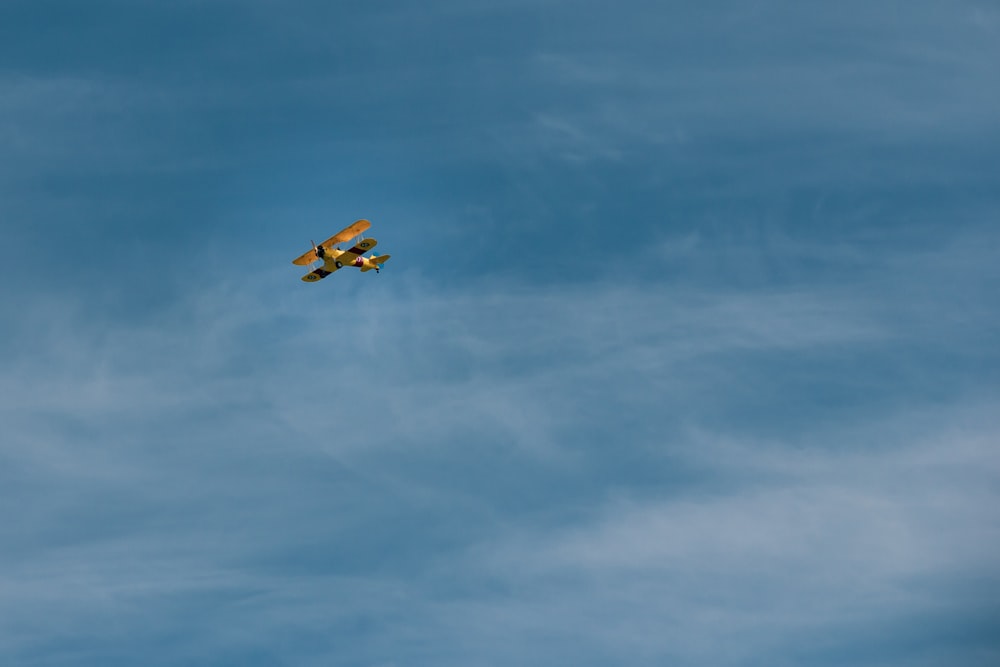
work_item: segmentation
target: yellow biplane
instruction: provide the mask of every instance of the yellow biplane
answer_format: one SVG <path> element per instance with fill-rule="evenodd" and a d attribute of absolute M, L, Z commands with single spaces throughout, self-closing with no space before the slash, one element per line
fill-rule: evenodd
<path fill-rule="evenodd" d="M 323 265 L 304 275 L 301 279 L 306 282 L 315 282 L 346 266 L 359 267 L 363 273 L 374 269 L 378 274 L 382 264 L 390 258 L 389 254 L 378 256 L 373 253 L 370 257 L 364 257 L 364 253 L 370 251 L 378 242 L 373 238 L 363 238 L 356 242 L 349 250 L 341 250 L 337 246 L 359 236 L 371 226 L 370 221 L 362 219 L 357 221 L 328 239 L 294 260 L 293 265 L 307 266 L 321 260 Z"/>

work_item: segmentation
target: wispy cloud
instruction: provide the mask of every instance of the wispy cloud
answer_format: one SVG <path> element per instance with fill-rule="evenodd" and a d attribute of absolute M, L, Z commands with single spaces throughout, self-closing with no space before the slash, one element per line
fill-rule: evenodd
<path fill-rule="evenodd" d="M 294 275 L 270 271 L 218 283 L 151 319 L 107 327 L 82 310 L 39 304 L 18 326 L 51 335 L 23 339 L 4 369 L 6 504 L 24 508 L 4 529 L 7 655 L 29 657 L 44 637 L 29 627 L 54 604 L 63 608 L 44 636 L 92 657 L 123 645 L 144 617 L 168 618 L 167 632 L 191 632 L 184 609 L 206 626 L 280 627 L 298 624 L 304 652 L 331 650 L 323 631 L 404 612 L 409 618 L 381 631 L 384 643 L 353 642 L 359 655 L 391 657 L 414 637 L 464 636 L 443 659 L 461 662 L 485 647 L 504 656 L 503 633 L 528 637 L 528 650 L 541 650 L 545 637 L 577 637 L 580 661 L 588 655 L 696 661 L 718 656 L 712 636 L 741 644 L 722 663 L 739 664 L 749 656 L 810 650 L 787 636 L 790 627 L 810 642 L 826 629 L 922 614 L 980 613 L 989 600 L 957 592 L 971 579 L 993 587 L 992 560 L 1000 541 L 990 514 L 997 470 L 987 394 L 968 412 L 963 385 L 952 385 L 946 406 L 931 413 L 919 391 L 908 408 L 883 407 L 782 430 L 747 428 L 742 406 L 756 404 L 746 386 L 796 387 L 796 366 L 828 355 L 910 344 L 914 333 L 868 299 L 831 288 L 726 293 L 664 283 L 536 288 L 483 284 L 441 290 L 417 279 L 404 285 L 405 270 L 363 283 L 356 274 L 302 290 Z M 255 638 L 222 631 L 198 640 L 218 651 L 258 645 Z M 756 402 L 767 416 L 804 408 L 790 395 L 785 405 Z M 141 631 L 138 642 L 167 641 L 161 632 Z M 789 365 L 755 362 L 762 357 L 787 356 Z M 121 633 L 95 626 L 115 618 Z M 854 366 L 824 381 L 845 381 Z M 308 610 L 330 619 L 318 625 Z M 670 469 L 687 472 L 670 483 Z"/>

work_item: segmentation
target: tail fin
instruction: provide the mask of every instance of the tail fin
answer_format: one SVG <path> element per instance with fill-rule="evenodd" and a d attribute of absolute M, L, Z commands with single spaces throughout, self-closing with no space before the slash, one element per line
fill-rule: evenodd
<path fill-rule="evenodd" d="M 391 257 L 387 254 L 385 255 L 377 256 L 373 256 L 368 259 L 370 263 L 366 263 L 364 267 L 360 271 L 365 272 L 375 269 L 377 272 L 383 263 Z"/>

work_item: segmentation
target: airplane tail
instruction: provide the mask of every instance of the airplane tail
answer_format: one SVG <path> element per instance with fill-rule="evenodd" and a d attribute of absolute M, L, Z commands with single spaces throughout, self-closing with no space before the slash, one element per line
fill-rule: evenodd
<path fill-rule="evenodd" d="M 364 272 L 374 269 L 378 272 L 383 264 L 391 257 L 387 254 L 385 255 L 368 257 L 369 262 L 361 269 Z"/>

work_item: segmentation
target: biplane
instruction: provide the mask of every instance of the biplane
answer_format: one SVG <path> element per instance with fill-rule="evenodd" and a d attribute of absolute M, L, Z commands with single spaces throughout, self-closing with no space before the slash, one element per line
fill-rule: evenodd
<path fill-rule="evenodd" d="M 313 248 L 293 261 L 294 265 L 307 266 L 319 261 L 324 264 L 301 277 L 304 282 L 315 282 L 346 266 L 359 267 L 363 273 L 374 269 L 378 273 L 385 262 L 391 257 L 387 254 L 381 256 L 373 254 L 366 258 L 364 254 L 376 246 L 377 242 L 375 238 L 362 238 L 354 243 L 348 250 L 342 250 L 338 246 L 362 235 L 371 225 L 370 221 L 362 219 L 357 221 L 320 244 L 313 244 Z"/>

